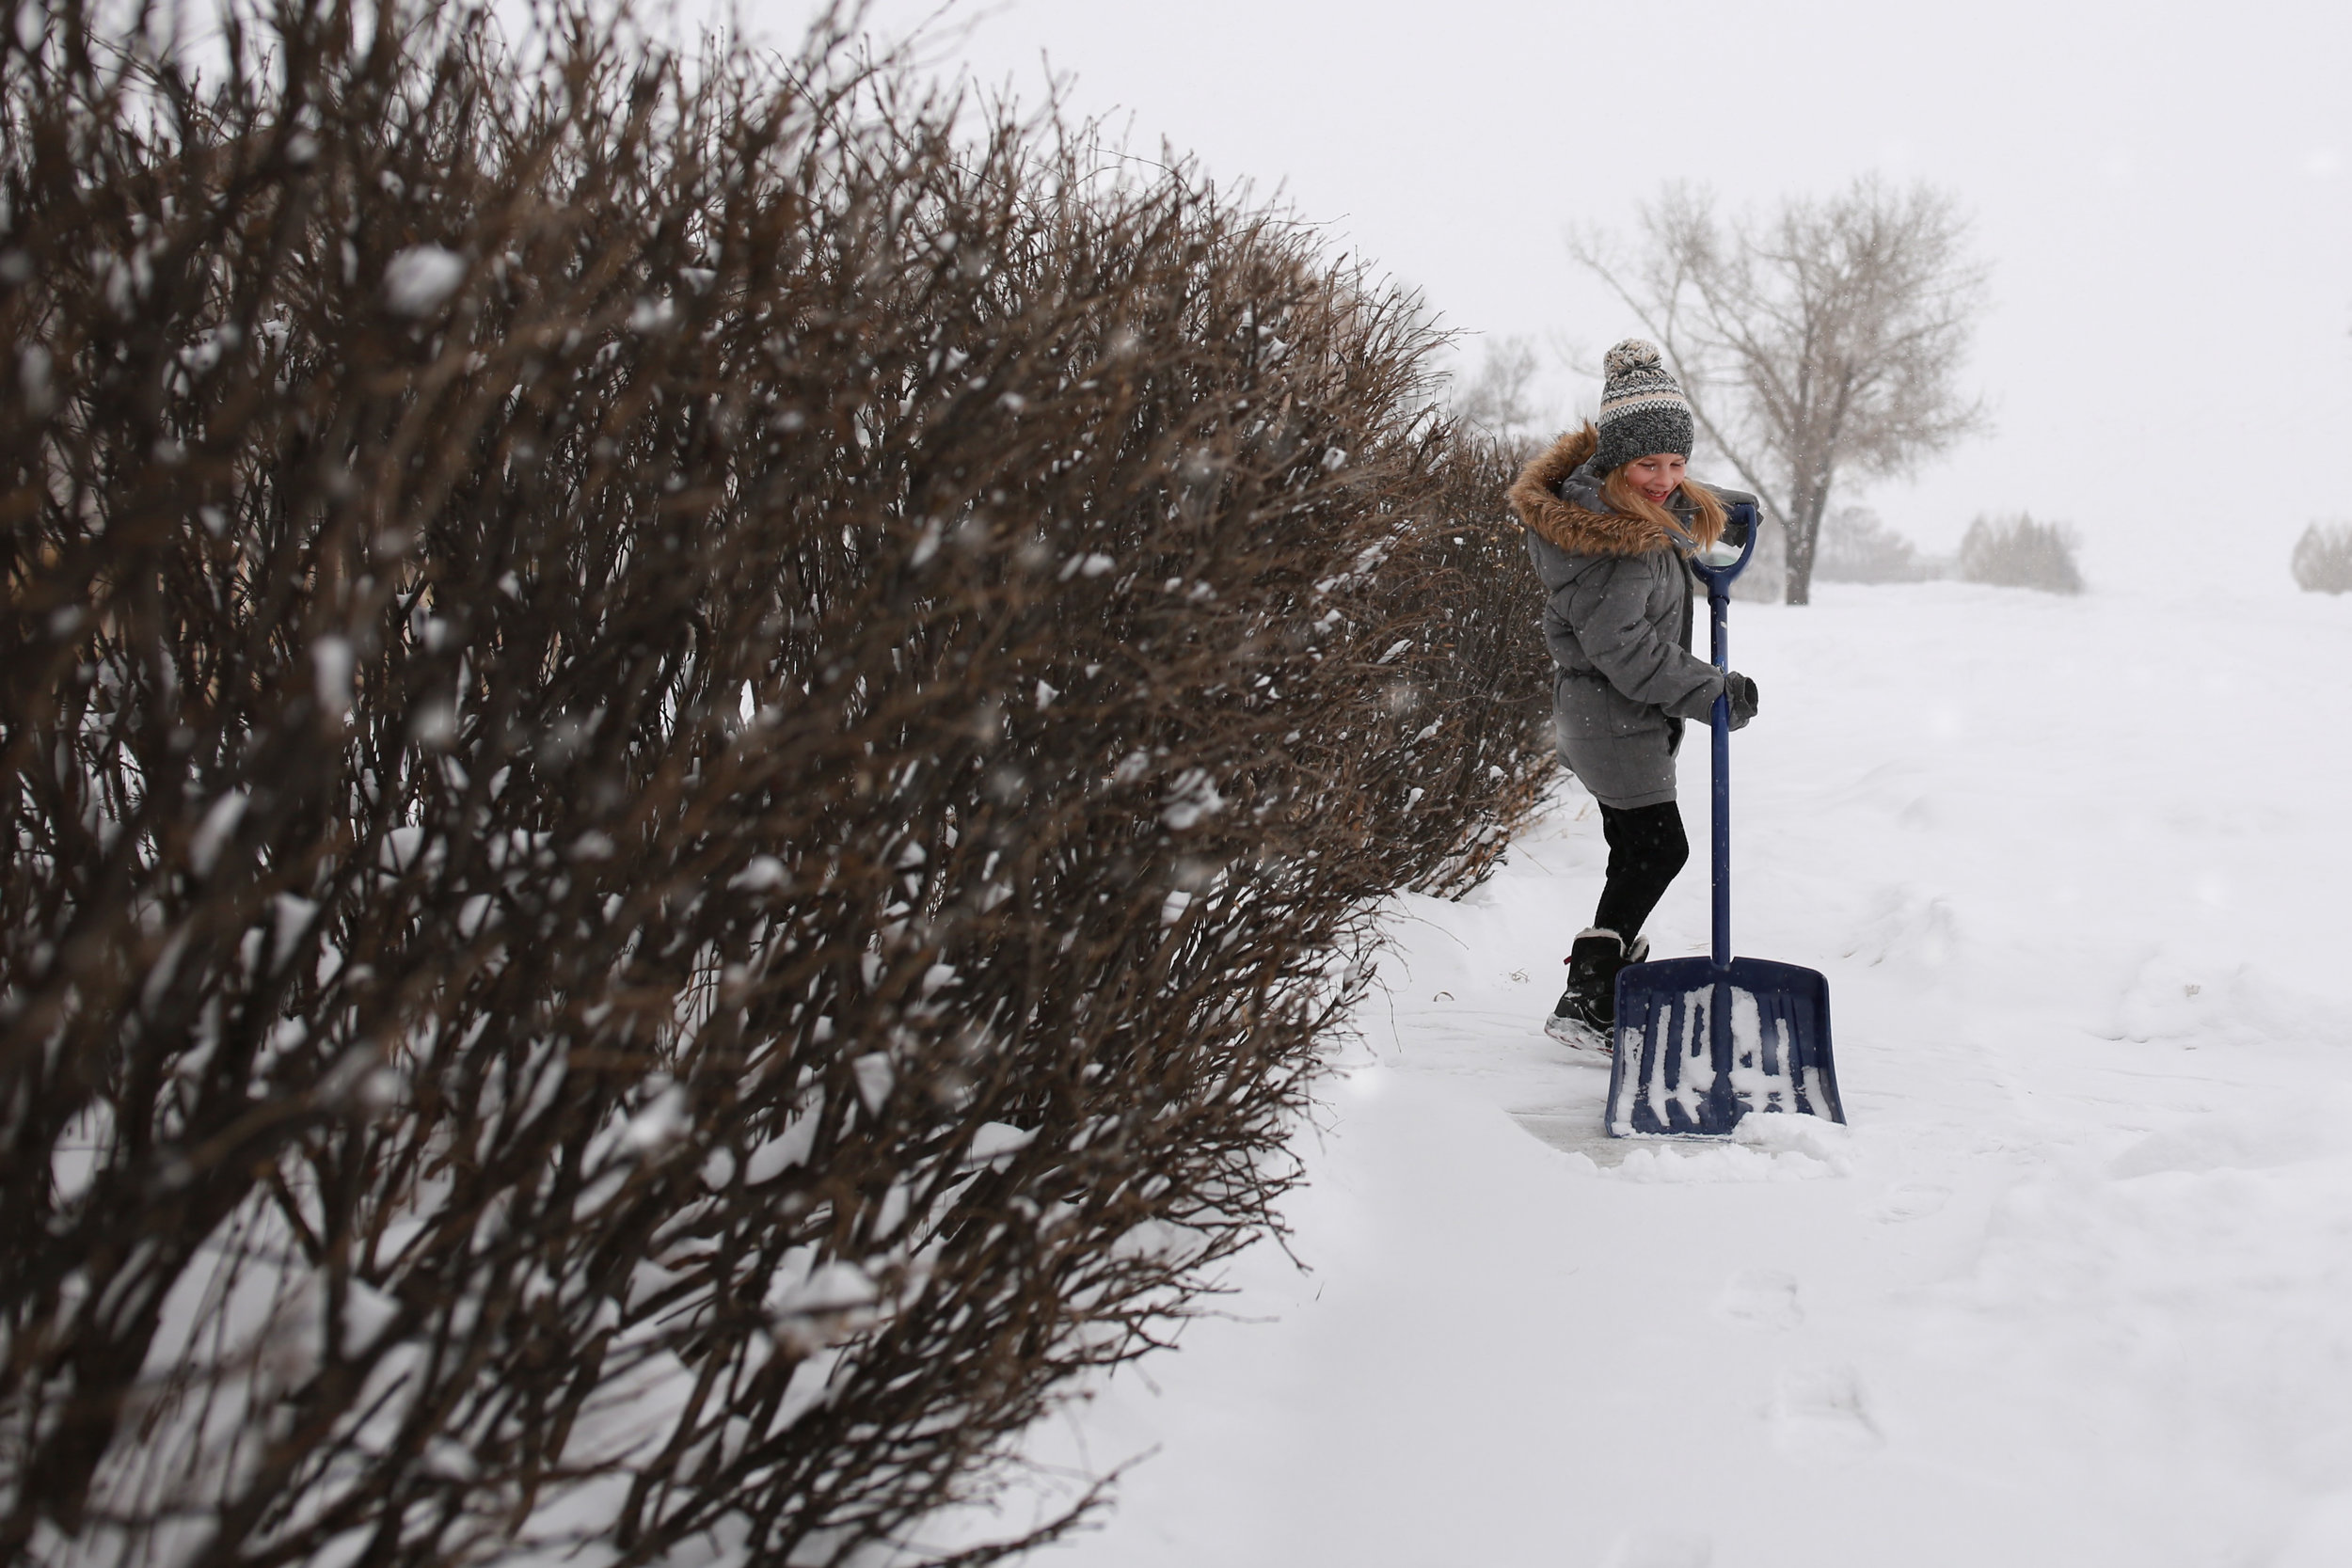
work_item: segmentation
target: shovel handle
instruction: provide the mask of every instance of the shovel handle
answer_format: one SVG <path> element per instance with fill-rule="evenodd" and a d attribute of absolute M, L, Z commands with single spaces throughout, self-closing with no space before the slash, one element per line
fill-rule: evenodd
<path fill-rule="evenodd" d="M 1712 960 L 1720 971 L 1731 962 L 1730 929 L 1729 816 L 1729 699 L 1727 689 L 1714 700 L 1710 716 L 1711 744 L 1711 778 Z M 1690 566 L 1708 588 L 1710 613 L 1712 663 L 1720 671 L 1728 672 L 1727 635 L 1728 588 L 1752 559 L 1759 531 L 1756 509 L 1750 503 L 1736 503 L 1729 509 L 1730 519 L 1740 527 L 1745 536 L 1739 558 L 1726 565 L 1713 566 L 1692 556 Z"/>

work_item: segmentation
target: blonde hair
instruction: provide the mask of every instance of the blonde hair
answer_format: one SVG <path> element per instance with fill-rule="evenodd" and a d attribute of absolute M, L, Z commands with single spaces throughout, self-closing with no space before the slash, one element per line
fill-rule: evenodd
<path fill-rule="evenodd" d="M 1639 492 L 1625 475 L 1625 464 L 1607 472 L 1601 486 L 1602 497 L 1613 512 L 1644 520 L 1667 531 L 1670 538 L 1678 533 L 1689 535 L 1701 549 L 1715 543 L 1721 536 L 1728 518 L 1724 505 L 1709 488 L 1687 476 L 1679 486 L 1693 514 L 1687 526 L 1664 506 L 1652 501 Z"/>

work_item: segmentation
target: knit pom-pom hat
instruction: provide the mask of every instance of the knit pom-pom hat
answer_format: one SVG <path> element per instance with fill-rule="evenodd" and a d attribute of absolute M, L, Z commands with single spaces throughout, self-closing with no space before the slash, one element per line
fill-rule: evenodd
<path fill-rule="evenodd" d="M 1688 458 L 1692 452 L 1694 427 L 1690 405 L 1674 375 L 1664 368 L 1659 347 L 1644 340 L 1629 338 L 1611 348 L 1603 358 L 1604 385 L 1597 422 L 1599 440 L 1592 464 L 1603 474 L 1631 460 L 1655 453 L 1673 452 Z"/>

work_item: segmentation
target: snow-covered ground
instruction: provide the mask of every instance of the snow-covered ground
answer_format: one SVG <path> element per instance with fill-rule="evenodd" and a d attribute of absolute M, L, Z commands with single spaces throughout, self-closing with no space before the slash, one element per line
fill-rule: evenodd
<path fill-rule="evenodd" d="M 2295 594 L 2201 585 L 2061 598 L 1950 584 L 1822 590 L 1814 608 L 1735 607 L 1734 660 L 1760 680 L 1763 716 L 1734 741 L 1735 949 L 1826 972 L 1850 1131 L 1792 1119 L 1769 1145 L 1625 1145 L 1599 1135 L 1608 1075 L 1540 1034 L 1568 940 L 1589 915 L 1604 851 L 1589 800 L 1570 783 L 1491 881 L 1460 903 L 1399 899 L 1382 980 L 1305 1143 L 1312 1178 L 1289 1205 L 1302 1272 L 1270 1245 L 1237 1259 L 1222 1316 L 1189 1324 L 1180 1350 L 1120 1372 L 1037 1433 L 1038 1461 L 1094 1473 L 1139 1455 L 1104 1528 L 1036 1556 L 1036 1568 L 1932 1568 L 1936 1565 L 2330 1568 L 2352 1563 L 2352 601 Z M 1705 949 L 1706 874 L 1696 859 L 1651 925 L 1661 956 Z M 1684 758 L 1685 820 L 1705 844 L 1705 751 Z"/>

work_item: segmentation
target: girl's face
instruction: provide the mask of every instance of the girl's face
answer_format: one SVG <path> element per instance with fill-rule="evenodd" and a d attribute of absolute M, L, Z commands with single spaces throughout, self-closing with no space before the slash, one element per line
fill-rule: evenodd
<path fill-rule="evenodd" d="M 1654 503 L 1662 503 L 1683 483 L 1688 460 L 1680 454 L 1668 452 L 1652 454 L 1629 461 L 1624 467 L 1627 477 L 1636 490 Z"/>

